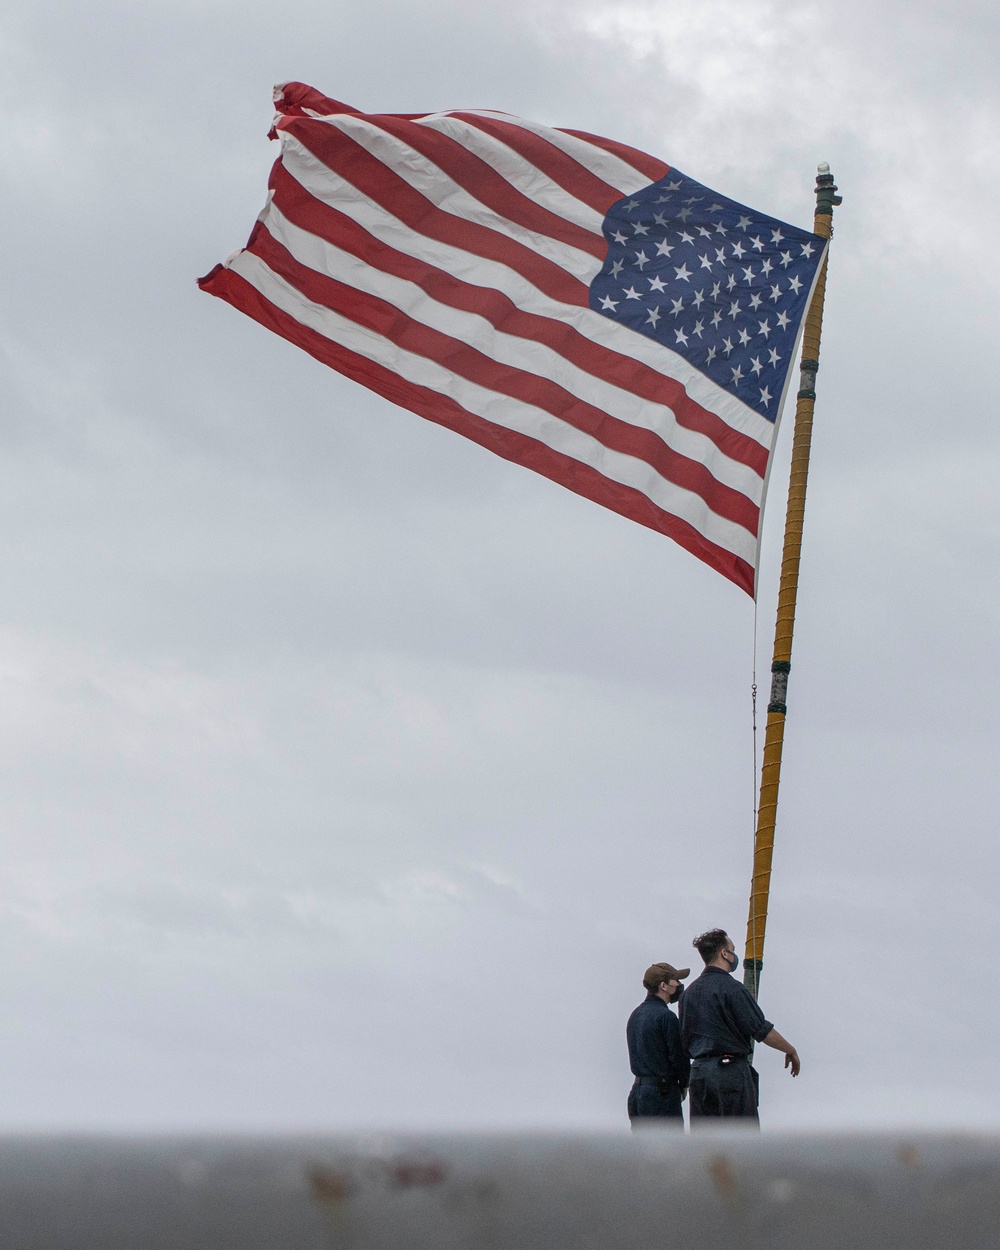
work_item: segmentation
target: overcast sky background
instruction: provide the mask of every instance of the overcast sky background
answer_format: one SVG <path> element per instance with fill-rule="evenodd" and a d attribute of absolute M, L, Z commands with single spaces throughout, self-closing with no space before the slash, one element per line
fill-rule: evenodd
<path fill-rule="evenodd" d="M 751 601 L 672 543 L 365 392 L 196 288 L 194 279 L 243 243 L 265 198 L 272 83 L 295 77 L 369 112 L 487 107 L 619 138 L 776 217 L 809 225 L 816 162 L 829 160 L 846 201 L 836 217 L 761 1005 L 802 1053 L 802 1077 L 790 1081 L 775 1051 L 760 1054 L 764 1125 L 997 1125 L 1000 1085 L 966 1078 L 997 1052 L 998 556 L 995 221 L 1000 160 L 996 6 L 981 0 L 657 0 L 402 0 L 265 2 L 9 0 L 0 22 L 1 174 L 5 221 L 0 285 L 0 1128 L 626 1127 L 624 1024 L 649 961 L 699 962 L 690 938 L 720 924 L 742 945 L 752 852 Z M 763 557 L 758 664 L 766 688 L 791 426 L 789 411 L 773 476 Z"/>

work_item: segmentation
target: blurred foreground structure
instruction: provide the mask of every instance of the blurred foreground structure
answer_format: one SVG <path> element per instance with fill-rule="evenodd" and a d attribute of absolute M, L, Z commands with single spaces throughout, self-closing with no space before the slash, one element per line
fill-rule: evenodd
<path fill-rule="evenodd" d="M 1000 1225 L 1000 1137 L 964 1134 L 766 1135 L 728 1130 L 687 1137 L 655 1129 L 641 1135 L 538 1136 L 184 1138 L 12 1137 L 0 1138 L 0 1245 L 6 1250 L 375 1250 L 607 1250 L 621 1246 L 739 1250 L 868 1250 L 976 1250 L 996 1247 Z"/>

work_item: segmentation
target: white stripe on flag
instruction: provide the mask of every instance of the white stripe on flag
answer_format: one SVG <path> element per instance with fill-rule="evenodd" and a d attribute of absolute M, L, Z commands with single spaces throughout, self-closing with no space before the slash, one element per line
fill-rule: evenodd
<path fill-rule="evenodd" d="M 470 116 L 480 116 L 515 125 L 540 137 L 551 143 L 611 186 L 618 188 L 623 196 L 629 195 L 651 184 L 651 178 L 613 154 L 585 140 L 562 131 L 515 116 L 488 110 L 457 110 Z"/>
<path fill-rule="evenodd" d="M 421 120 L 420 124 L 445 135 L 488 164 L 516 190 L 551 212 L 599 237 L 603 237 L 603 216 L 555 182 L 545 173 L 508 145 L 464 120 L 445 114 L 439 114 Z"/>

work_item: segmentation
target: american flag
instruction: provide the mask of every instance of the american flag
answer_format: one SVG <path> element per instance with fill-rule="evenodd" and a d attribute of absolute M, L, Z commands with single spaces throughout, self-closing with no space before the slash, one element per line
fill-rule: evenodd
<path fill-rule="evenodd" d="M 719 195 L 657 159 L 618 142 L 481 109 L 411 115 L 363 114 L 298 82 L 275 90 L 281 154 L 272 170 L 267 201 L 246 247 L 199 281 L 201 285 L 338 371 L 389 399 L 674 540 L 753 595 L 763 498 L 771 449 L 805 310 L 823 257 L 826 240 Z"/>

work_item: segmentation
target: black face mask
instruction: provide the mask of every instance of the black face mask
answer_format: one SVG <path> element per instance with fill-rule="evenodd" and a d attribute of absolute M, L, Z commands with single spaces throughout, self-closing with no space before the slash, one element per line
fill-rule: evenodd
<path fill-rule="evenodd" d="M 731 972 L 735 973 L 739 966 L 739 958 L 735 951 L 731 952 L 727 951 L 723 951 L 722 953 L 725 960 L 729 966 Z"/>

